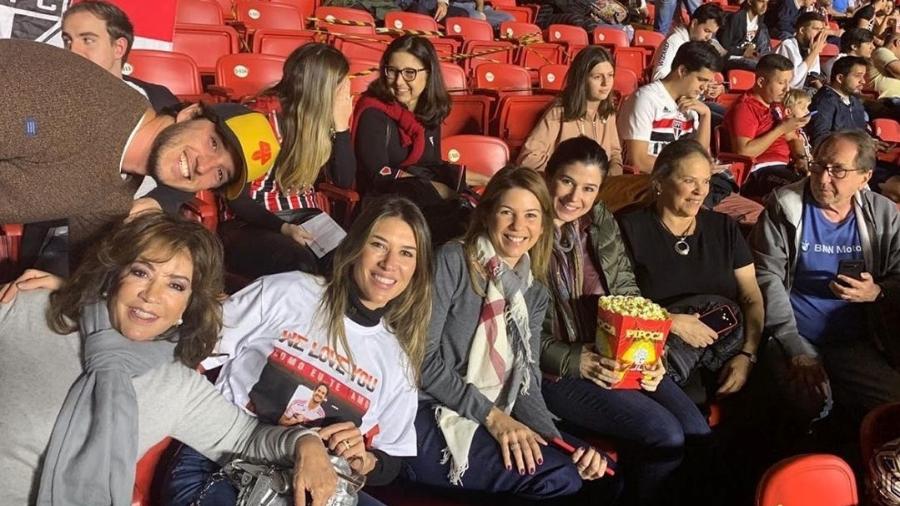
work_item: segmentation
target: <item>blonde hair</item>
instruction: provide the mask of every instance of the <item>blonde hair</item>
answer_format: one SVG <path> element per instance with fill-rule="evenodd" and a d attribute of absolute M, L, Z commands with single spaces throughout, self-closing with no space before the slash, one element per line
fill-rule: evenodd
<path fill-rule="evenodd" d="M 806 101 L 811 103 L 811 98 L 808 93 L 801 89 L 790 89 L 785 95 L 782 101 L 782 105 L 786 108 L 792 107 L 802 101 Z"/>
<path fill-rule="evenodd" d="M 387 218 L 399 218 L 412 229 L 416 242 L 416 267 L 408 285 L 402 293 L 388 303 L 384 316 L 387 327 L 395 336 L 408 358 L 415 385 L 419 385 L 432 304 L 432 254 L 430 233 L 422 213 L 416 205 L 404 198 L 393 196 L 385 196 L 373 199 L 354 222 L 348 234 L 335 251 L 331 276 L 326 283 L 320 309 L 324 327 L 329 336 L 331 346 L 337 351 L 338 343 L 353 361 L 352 354 L 347 341 L 344 323 L 344 319 L 348 306 L 354 266 L 359 259 L 377 224 Z"/>
<path fill-rule="evenodd" d="M 542 175 L 531 169 L 513 166 L 507 166 L 496 173 L 488 183 L 478 205 L 473 212 L 468 230 L 463 238 L 463 246 L 469 266 L 469 271 L 474 290 L 482 297 L 486 296 L 480 288 L 486 275 L 477 259 L 476 244 L 479 236 L 488 234 L 488 225 L 490 217 L 496 212 L 503 194 L 507 191 L 516 188 L 524 189 L 532 193 L 540 203 L 542 222 L 542 232 L 536 243 L 529 251 L 532 275 L 546 286 L 554 238 L 553 227 L 554 213 L 550 194 Z"/>
<path fill-rule="evenodd" d="M 283 113 L 283 137 L 282 148 L 275 163 L 276 181 L 284 192 L 304 191 L 314 184 L 322 168 L 332 156 L 332 145 L 334 92 L 349 72 L 349 65 L 346 59 L 337 49 L 324 44 L 315 43 L 302 46 L 294 51 L 286 60 L 282 80 L 264 94 L 275 94 L 280 99 Z"/>

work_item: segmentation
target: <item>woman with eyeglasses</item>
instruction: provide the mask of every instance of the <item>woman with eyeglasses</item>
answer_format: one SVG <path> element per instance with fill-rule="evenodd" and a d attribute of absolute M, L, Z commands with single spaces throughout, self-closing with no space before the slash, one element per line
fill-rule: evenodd
<path fill-rule="evenodd" d="M 464 232 L 465 215 L 461 217 L 455 204 L 459 191 L 467 188 L 459 167 L 443 163 L 441 159 L 441 124 L 450 112 L 450 100 L 444 84 L 437 55 L 431 43 L 425 37 L 403 36 L 393 41 L 382 56 L 378 77 L 357 102 L 351 127 L 358 166 L 357 178 L 359 191 L 365 195 L 396 193 L 409 198 L 421 208 L 427 217 L 436 245 Z"/>

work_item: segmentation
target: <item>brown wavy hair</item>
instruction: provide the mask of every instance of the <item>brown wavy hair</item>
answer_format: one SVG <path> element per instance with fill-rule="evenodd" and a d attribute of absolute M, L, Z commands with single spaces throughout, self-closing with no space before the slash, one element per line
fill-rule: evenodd
<path fill-rule="evenodd" d="M 416 240 L 416 268 L 406 289 L 399 295 L 388 303 L 384 317 L 387 327 L 395 336 L 408 358 L 411 370 L 414 374 L 413 383 L 419 385 L 432 304 L 432 253 L 430 232 L 421 212 L 417 206 L 405 198 L 394 196 L 381 196 L 369 202 L 354 222 L 346 237 L 335 250 L 331 275 L 326 284 L 320 308 L 324 327 L 330 338 L 332 348 L 336 349 L 339 342 L 352 361 L 352 353 L 347 342 L 344 321 L 349 302 L 353 268 L 371 237 L 376 224 L 386 218 L 399 218 L 411 227 Z"/>
<path fill-rule="evenodd" d="M 393 93 L 384 72 L 392 55 L 398 52 L 406 52 L 420 60 L 427 71 L 427 81 L 424 89 L 417 102 L 414 113 L 417 119 L 426 127 L 433 128 L 440 125 L 450 112 L 451 100 L 444 84 L 439 58 L 433 45 L 426 38 L 410 35 L 405 35 L 393 41 L 386 49 L 382 56 L 379 67 L 379 77 L 370 84 L 366 93 L 386 103 L 390 103 L 395 101 Z"/>
<path fill-rule="evenodd" d="M 503 194 L 507 191 L 516 188 L 524 189 L 534 194 L 541 206 L 542 226 L 541 235 L 529 251 L 532 274 L 537 280 L 546 285 L 547 281 L 554 237 L 553 226 L 554 211 L 549 191 L 542 175 L 532 169 L 510 165 L 497 172 L 488 183 L 478 205 L 473 212 L 468 230 L 463 238 L 463 246 L 469 266 L 469 271 L 473 286 L 478 294 L 484 298 L 485 293 L 479 293 L 485 277 L 482 267 L 477 260 L 476 245 L 479 236 L 488 234 L 489 217 L 496 212 Z"/>
<path fill-rule="evenodd" d="M 115 225 L 85 256 L 78 268 L 59 290 L 51 294 L 47 317 L 50 328 L 61 335 L 79 330 L 78 321 L 82 308 L 115 293 L 123 273 L 136 261 L 149 252 L 162 252 L 163 258 L 148 259 L 154 262 L 166 261 L 181 252 L 189 253 L 193 266 L 190 301 L 182 317 L 183 323 L 175 331 L 174 327 L 158 338 L 176 342 L 174 356 L 188 367 L 195 367 L 212 352 L 222 325 L 222 310 L 219 298 L 224 289 L 223 274 L 223 251 L 220 240 L 198 223 L 158 212 L 145 212 L 126 222 Z"/>

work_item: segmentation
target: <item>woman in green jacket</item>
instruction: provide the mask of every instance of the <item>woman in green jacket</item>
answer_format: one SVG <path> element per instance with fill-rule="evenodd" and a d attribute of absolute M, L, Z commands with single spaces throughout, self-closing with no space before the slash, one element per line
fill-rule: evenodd
<path fill-rule="evenodd" d="M 555 236 L 550 280 L 551 303 L 543 325 L 541 367 L 545 375 L 542 391 L 549 409 L 568 423 L 614 441 L 622 456 L 619 467 L 625 475 L 627 504 L 665 504 L 662 493 L 671 497 L 671 490 L 663 490 L 664 481 L 681 465 L 686 438 L 704 438 L 710 434 L 709 426 L 695 405 L 673 381 L 666 377 L 662 361 L 646 370 L 638 390 L 613 389 L 624 371 L 622 364 L 599 354 L 594 347 L 598 298 L 602 295 L 640 295 L 617 223 L 597 196 L 608 169 L 608 157 L 600 145 L 588 137 L 577 137 L 561 142 L 547 164 L 546 176 L 555 212 Z"/>

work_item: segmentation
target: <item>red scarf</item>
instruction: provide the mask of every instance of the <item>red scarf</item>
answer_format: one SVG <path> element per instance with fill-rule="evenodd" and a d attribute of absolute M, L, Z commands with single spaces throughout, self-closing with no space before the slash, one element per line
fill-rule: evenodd
<path fill-rule="evenodd" d="M 355 143 L 355 138 L 360 117 L 366 109 L 372 108 L 382 112 L 397 124 L 401 146 L 409 149 L 408 156 L 398 165 L 402 167 L 411 165 L 419 160 L 424 150 L 425 142 L 425 129 L 413 113 L 400 103 L 396 102 L 386 103 L 370 95 L 362 95 L 354 108 L 351 129 L 351 134 Z"/>

